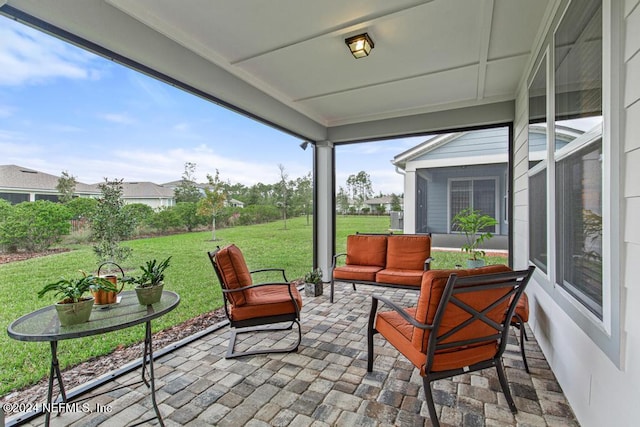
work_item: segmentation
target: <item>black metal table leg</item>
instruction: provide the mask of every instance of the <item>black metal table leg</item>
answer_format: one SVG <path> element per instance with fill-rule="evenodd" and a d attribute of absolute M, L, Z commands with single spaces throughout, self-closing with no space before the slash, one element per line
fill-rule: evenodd
<path fill-rule="evenodd" d="M 58 383 L 60 394 L 62 397 L 62 403 L 67 401 L 66 393 L 65 391 L 59 366 L 59 362 L 57 356 L 57 341 L 50 341 L 51 355 L 51 364 L 48 384 L 47 403 L 47 407 L 45 413 L 45 427 L 50 425 L 51 410 L 53 406 L 53 387 L 54 375 L 56 378 Z"/>
<path fill-rule="evenodd" d="M 155 393 L 155 382 L 153 360 L 152 338 L 151 327 L 151 322 L 147 320 L 146 325 L 145 346 L 148 346 L 148 351 L 149 363 L 149 379 L 151 391 L 151 395 L 152 403 L 157 418 L 160 425 L 164 427 L 164 424 L 159 409 L 157 405 Z M 146 361 L 143 365 L 146 365 Z"/>

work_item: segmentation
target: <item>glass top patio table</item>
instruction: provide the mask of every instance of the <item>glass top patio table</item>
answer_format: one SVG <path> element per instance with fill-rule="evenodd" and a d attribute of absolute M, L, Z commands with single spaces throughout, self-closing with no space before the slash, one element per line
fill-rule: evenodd
<path fill-rule="evenodd" d="M 57 341 L 95 335 L 122 329 L 150 321 L 163 315 L 172 310 L 179 304 L 180 298 L 176 293 L 164 290 L 160 301 L 156 304 L 145 306 L 139 305 L 135 291 L 124 291 L 119 295 L 121 298 L 119 303 L 106 306 L 94 306 L 89 321 L 81 324 L 69 326 L 61 326 L 54 305 L 49 306 L 20 317 L 9 326 L 8 333 L 11 338 L 22 341 Z"/>

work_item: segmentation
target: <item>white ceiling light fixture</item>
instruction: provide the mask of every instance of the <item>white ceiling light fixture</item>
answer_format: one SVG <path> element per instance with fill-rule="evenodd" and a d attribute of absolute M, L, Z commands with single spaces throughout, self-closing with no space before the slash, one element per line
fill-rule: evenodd
<path fill-rule="evenodd" d="M 345 42 L 349 48 L 353 56 L 357 59 L 365 57 L 369 55 L 371 51 L 374 47 L 374 44 L 368 33 L 365 33 L 347 38 Z"/>

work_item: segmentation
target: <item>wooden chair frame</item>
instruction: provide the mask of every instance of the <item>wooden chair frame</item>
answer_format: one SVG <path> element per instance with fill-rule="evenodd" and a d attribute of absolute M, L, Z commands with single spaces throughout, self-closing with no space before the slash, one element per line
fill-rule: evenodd
<path fill-rule="evenodd" d="M 427 345 L 423 381 L 425 396 L 431 420 L 434 426 L 439 426 L 431 386 L 432 381 L 492 367 L 496 368 L 500 384 L 511 412 L 515 414 L 517 409 L 510 392 L 501 357 L 506 347 L 509 329 L 517 304 L 535 268 L 531 267 L 527 270 L 471 276 L 460 278 L 455 274 L 450 275 L 437 308 L 433 323 L 426 324 L 416 321 L 414 317 L 396 304 L 384 297 L 373 295 L 368 327 L 368 373 L 373 371 L 374 348 L 375 322 L 379 301 L 393 310 L 414 327 L 430 332 Z M 436 353 L 466 346 L 493 342 L 497 342 L 497 349 L 493 357 L 468 366 L 441 371 L 432 370 Z M 495 302 L 481 310 L 476 310 L 458 298 L 459 294 L 504 288 L 507 292 Z M 449 337 L 476 321 L 480 321 L 491 327 L 496 332 L 489 335 L 479 336 L 472 339 L 445 342 Z M 448 304 L 454 305 L 472 316 L 444 333 L 440 333 L 440 326 Z M 487 313 L 513 296 L 513 300 L 509 305 L 504 317 L 500 324 L 487 317 Z"/>
<path fill-rule="evenodd" d="M 229 289 L 223 278 L 216 260 L 216 255 L 220 250 L 219 246 L 214 252 L 207 252 L 217 277 L 222 288 L 225 313 L 230 324 L 231 334 L 227 351 L 225 358 L 229 359 L 244 356 L 260 354 L 297 352 L 301 340 L 300 309 L 291 289 L 291 285 L 287 279 L 285 274 L 285 270 L 280 268 L 267 268 L 250 271 L 250 274 L 273 271 L 281 272 L 283 278 L 283 282 L 279 282 L 259 283 L 244 287 L 232 289 Z M 293 305 L 295 308 L 295 313 L 287 313 L 279 315 L 263 316 L 240 320 L 234 320 L 229 311 L 229 305 L 233 303 L 229 300 L 229 295 L 235 292 L 243 292 L 250 289 L 260 288 L 267 286 L 286 286 Z M 289 347 L 272 349 L 262 348 L 240 352 L 234 352 L 237 337 L 241 334 L 256 332 L 269 332 L 287 330 L 292 330 L 295 323 L 297 326 L 297 339 L 295 343 Z M 278 323 L 290 322 L 288 325 L 282 326 Z"/>

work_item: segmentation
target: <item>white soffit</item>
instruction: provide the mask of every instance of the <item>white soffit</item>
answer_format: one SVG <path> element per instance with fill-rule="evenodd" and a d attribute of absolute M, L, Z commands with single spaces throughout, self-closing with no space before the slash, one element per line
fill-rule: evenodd
<path fill-rule="evenodd" d="M 115 7 L 323 125 L 332 126 L 398 116 L 404 112 L 419 113 L 461 105 L 483 104 L 493 101 L 513 98 L 546 6 L 547 0 L 440 0 L 428 1 L 402 0 L 391 2 L 383 0 L 359 0 L 347 2 L 340 0 L 309 1 L 287 0 L 228 2 L 211 2 L 207 0 L 192 0 L 186 3 L 167 0 L 107 0 Z M 370 57 L 355 61 L 348 52 L 343 38 L 361 31 L 368 31 L 376 45 Z"/>

